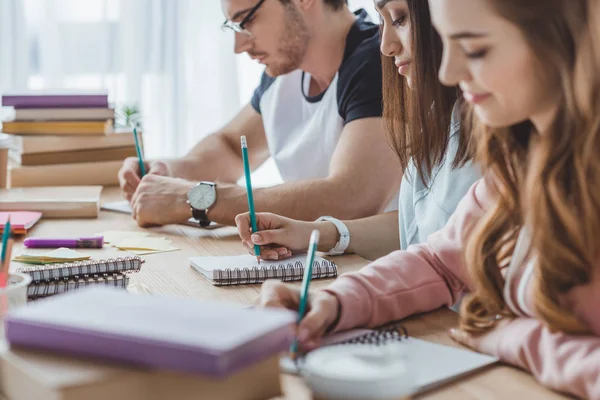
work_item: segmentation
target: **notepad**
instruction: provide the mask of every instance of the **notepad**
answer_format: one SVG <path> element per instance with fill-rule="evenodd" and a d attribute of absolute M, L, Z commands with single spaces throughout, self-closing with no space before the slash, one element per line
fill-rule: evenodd
<path fill-rule="evenodd" d="M 304 272 L 306 257 L 301 255 L 280 261 L 261 261 L 259 265 L 255 256 L 247 255 L 218 257 L 189 257 L 190 265 L 208 278 L 216 286 L 261 283 L 268 279 L 279 279 L 285 281 L 293 281 L 302 280 Z M 312 279 L 325 278 L 332 278 L 337 276 L 337 268 L 334 263 L 319 257 L 315 257 Z"/>
<path fill-rule="evenodd" d="M 119 201 L 117 202 L 103 203 L 101 206 L 101 210 L 117 212 L 127 214 L 132 214 L 132 209 L 128 201 Z"/>
<path fill-rule="evenodd" d="M 12 259 L 14 261 L 31 264 L 47 264 L 69 262 L 88 260 L 92 257 L 91 256 L 66 248 L 60 248 L 47 252 L 38 254 L 24 253 Z"/>
<path fill-rule="evenodd" d="M 405 347 L 411 367 L 417 380 L 416 385 L 419 393 L 437 387 L 462 376 L 498 362 L 498 358 L 459 348 L 425 341 L 408 336 L 404 328 L 400 327 L 380 331 L 364 329 L 358 329 L 342 332 L 323 339 L 323 346 L 343 346 L 347 344 L 361 344 L 373 346 L 374 351 L 381 351 L 377 347 L 399 341 Z M 280 366 L 285 373 L 298 373 L 297 366 L 302 370 L 302 360 L 296 365 L 286 357 L 282 359 Z"/>
<path fill-rule="evenodd" d="M 116 202 L 103 203 L 101 206 L 101 210 L 115 212 L 132 215 L 132 210 L 130 204 L 126 201 L 120 201 Z M 212 229 L 223 226 L 212 221 L 208 227 L 201 227 L 198 221 L 193 218 L 190 218 L 185 222 L 181 224 L 184 225 L 201 228 L 208 229 Z"/>
<path fill-rule="evenodd" d="M 95 234 L 95 236 L 104 236 L 104 243 L 109 244 L 113 244 L 118 242 L 121 240 L 132 237 L 145 237 L 149 236 L 149 232 L 135 231 L 107 231 Z"/>
<path fill-rule="evenodd" d="M 165 252 L 178 251 L 180 249 L 173 246 L 172 241 L 162 237 L 158 237 L 150 236 L 147 232 L 133 231 L 106 231 L 106 232 L 96 234 L 104 237 L 104 242 L 109 244 L 121 250 L 127 251 L 136 255 L 146 255 Z"/>
<path fill-rule="evenodd" d="M 4 228 L 9 217 L 11 222 L 11 232 L 14 234 L 26 234 L 28 230 L 32 228 L 42 217 L 42 212 L 20 211 L 16 211 L 14 212 L 0 212 L 0 232 L 3 232 Z"/>
<path fill-rule="evenodd" d="M 139 250 L 142 251 L 169 251 L 174 249 L 172 245 L 172 241 L 161 237 L 128 237 L 120 240 L 114 243 L 114 246 L 122 250 L 133 251 Z"/>

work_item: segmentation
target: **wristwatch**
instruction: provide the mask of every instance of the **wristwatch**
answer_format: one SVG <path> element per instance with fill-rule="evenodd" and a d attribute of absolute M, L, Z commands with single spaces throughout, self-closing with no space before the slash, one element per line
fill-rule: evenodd
<path fill-rule="evenodd" d="M 331 256 L 342 255 L 348 247 L 350 243 L 350 232 L 345 224 L 340 220 L 330 216 L 323 216 L 314 221 L 317 222 L 326 221 L 330 222 L 335 225 L 337 229 L 340 236 L 339 240 L 333 248 L 329 250 L 326 254 Z"/>
<path fill-rule="evenodd" d="M 199 221 L 200 226 L 205 227 L 209 226 L 211 222 L 208 217 L 207 214 L 208 209 L 214 205 L 217 197 L 216 186 L 214 182 L 204 181 L 200 182 L 188 192 L 188 198 L 187 202 L 190 206 L 193 218 Z"/>

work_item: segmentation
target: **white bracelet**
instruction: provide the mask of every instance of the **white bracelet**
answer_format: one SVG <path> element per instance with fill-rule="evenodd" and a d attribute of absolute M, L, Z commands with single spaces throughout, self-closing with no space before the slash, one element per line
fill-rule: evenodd
<path fill-rule="evenodd" d="M 350 243 L 350 233 L 346 225 L 341 221 L 337 219 L 330 216 L 323 216 L 314 221 L 317 222 L 326 221 L 330 222 L 335 225 L 340 236 L 339 240 L 334 247 L 330 250 L 326 254 L 333 256 L 340 255 L 344 254 Z"/>

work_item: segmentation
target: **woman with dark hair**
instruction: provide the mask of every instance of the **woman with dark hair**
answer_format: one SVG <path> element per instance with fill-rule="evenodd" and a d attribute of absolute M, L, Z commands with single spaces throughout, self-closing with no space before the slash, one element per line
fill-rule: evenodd
<path fill-rule="evenodd" d="M 282 259 L 306 250 L 311 231 L 318 228 L 321 232 L 319 250 L 334 255 L 353 253 L 372 259 L 423 241 L 432 233 L 443 227 L 459 201 L 480 175 L 477 168 L 470 163 L 469 131 L 461 128 L 462 103 L 457 87 L 444 87 L 437 78 L 437 72 L 441 64 L 443 48 L 441 40 L 432 26 L 427 2 L 422 0 L 381 0 L 375 3 L 381 18 L 381 46 L 383 74 L 384 121 L 389 142 L 397 153 L 404 176 L 401 185 L 398 211 L 351 221 L 340 221 L 331 217 L 323 217 L 314 222 L 299 221 L 268 213 L 257 214 L 259 232 L 251 235 L 248 213 L 240 215 L 235 219 L 244 244 L 250 250 L 255 243 L 261 246 L 261 257 L 270 260 Z"/>

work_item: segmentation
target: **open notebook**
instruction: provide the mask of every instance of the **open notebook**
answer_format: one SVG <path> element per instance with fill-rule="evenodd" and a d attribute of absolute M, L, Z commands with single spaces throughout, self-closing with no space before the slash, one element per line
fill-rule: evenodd
<path fill-rule="evenodd" d="M 101 210 L 127 214 L 132 215 L 132 210 L 130 205 L 127 201 L 123 200 L 123 201 L 104 203 L 101 206 Z M 191 218 L 181 225 L 184 225 L 196 227 L 200 227 L 199 222 L 193 218 Z M 211 229 L 223 226 L 213 222 L 208 226 L 203 229 Z"/>
<path fill-rule="evenodd" d="M 249 255 L 242 255 L 238 256 L 218 257 L 189 257 L 190 265 L 211 280 L 214 285 L 231 285 L 261 283 L 268 279 L 279 279 L 285 281 L 293 281 L 302 280 L 306 259 L 305 255 L 297 256 L 281 261 L 262 261 L 258 264 L 256 257 Z M 319 257 L 315 257 L 312 274 L 312 279 L 325 278 L 332 278 L 337 276 L 337 268 L 334 263 Z"/>
<path fill-rule="evenodd" d="M 437 387 L 468 374 L 498 362 L 498 358 L 459 348 L 433 343 L 408 336 L 404 327 L 387 329 L 379 331 L 364 329 L 356 329 L 332 335 L 323 340 L 322 346 L 357 344 L 379 346 L 395 342 L 405 343 L 411 365 L 416 373 L 417 381 L 417 392 L 423 392 Z M 287 373 L 298 373 L 302 366 L 302 357 L 297 365 L 286 356 L 280 363 L 281 370 Z"/>

